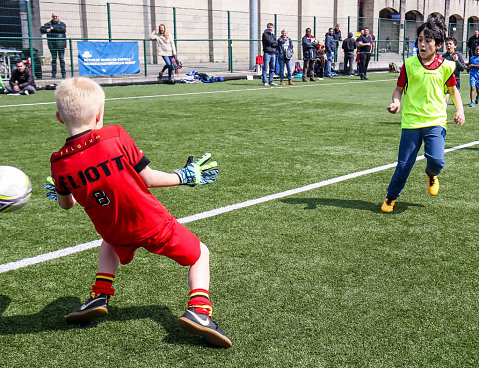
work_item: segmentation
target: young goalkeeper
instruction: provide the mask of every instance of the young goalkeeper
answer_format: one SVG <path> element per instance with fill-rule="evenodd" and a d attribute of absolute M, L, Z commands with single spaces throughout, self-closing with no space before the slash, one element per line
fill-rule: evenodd
<path fill-rule="evenodd" d="M 418 28 L 417 35 L 418 55 L 406 59 L 398 78 L 397 85 L 392 97 L 393 102 L 388 106 L 388 111 L 394 114 L 399 111 L 401 97 L 404 91 L 404 99 L 401 124 L 402 132 L 399 146 L 398 163 L 388 188 L 387 195 L 381 207 L 382 212 L 392 212 L 396 201 L 405 185 L 410 172 L 416 160 L 417 154 L 423 141 L 425 148 L 427 184 L 429 194 L 434 196 L 438 194 L 439 186 L 438 175 L 445 165 L 444 149 L 447 125 L 446 100 L 446 92 L 448 91 L 456 107 L 454 121 L 459 125 L 463 125 L 465 121 L 463 106 L 454 75 L 455 63 L 442 58 L 436 53 L 442 46 L 446 33 L 446 28 L 442 19 L 435 16 L 429 16 L 428 20 Z"/>
<path fill-rule="evenodd" d="M 124 129 L 117 125 L 103 126 L 103 117 L 105 96 L 101 86 L 89 79 L 80 77 L 64 80 L 56 89 L 57 119 L 66 126 L 69 135 L 64 146 L 51 156 L 51 172 L 55 186 L 45 186 L 57 194 L 58 203 L 62 209 L 70 209 L 78 202 L 85 210 L 103 240 L 100 247 L 98 272 L 88 300 L 80 307 L 65 317 L 68 323 L 85 323 L 108 314 L 108 303 L 115 290 L 112 285 L 119 264 L 127 264 L 133 259 L 136 248 L 142 247 L 152 253 L 164 255 L 189 268 L 188 281 L 190 288 L 190 296 L 187 310 L 179 320 L 180 327 L 202 336 L 213 345 L 221 347 L 231 347 L 231 341 L 212 319 L 212 305 L 209 298 L 209 252 L 206 246 L 184 226 L 179 223 L 151 193 L 147 188 L 186 185 L 208 184 L 215 181 L 218 170 L 209 170 L 216 166 L 216 162 L 206 163 L 211 155 L 206 154 L 194 163 L 191 156 L 185 167 L 171 174 L 151 169 L 147 158 Z M 55 197 L 55 193 L 50 193 L 50 197 Z"/>

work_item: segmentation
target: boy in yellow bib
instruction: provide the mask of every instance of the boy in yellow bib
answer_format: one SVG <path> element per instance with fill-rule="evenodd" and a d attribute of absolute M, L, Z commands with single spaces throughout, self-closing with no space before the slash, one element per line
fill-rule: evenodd
<path fill-rule="evenodd" d="M 388 106 L 388 111 L 394 114 L 399 111 L 401 97 L 404 91 L 404 100 L 401 125 L 402 129 L 398 155 L 398 163 L 388 188 L 387 195 L 381 208 L 382 212 L 392 212 L 396 201 L 405 185 L 410 172 L 416 160 L 417 154 L 424 140 L 426 162 L 426 170 L 428 190 L 429 194 L 434 196 L 438 194 L 439 186 L 438 175 L 445 165 L 444 155 L 445 139 L 447 126 L 446 99 L 446 93 L 449 93 L 456 107 L 456 112 L 454 119 L 456 124 L 463 125 L 465 121 L 463 106 L 460 94 L 456 86 L 457 82 L 454 75 L 455 63 L 442 58 L 436 52 L 442 47 L 446 34 L 446 28 L 443 20 L 435 16 L 429 16 L 428 20 L 418 28 L 417 35 L 418 55 L 406 59 L 399 76 L 396 88 L 393 93 L 392 98 L 393 102 Z"/>

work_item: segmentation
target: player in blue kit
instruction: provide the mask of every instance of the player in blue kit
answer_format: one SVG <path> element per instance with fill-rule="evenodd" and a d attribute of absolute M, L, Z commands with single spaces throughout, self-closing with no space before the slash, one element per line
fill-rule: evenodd
<path fill-rule="evenodd" d="M 470 95 L 471 101 L 469 106 L 472 107 L 479 103 L 479 46 L 476 46 L 474 56 L 471 57 L 470 62 L 468 69 L 470 72 Z M 475 92 L 476 93 L 475 100 L 474 97 Z"/>

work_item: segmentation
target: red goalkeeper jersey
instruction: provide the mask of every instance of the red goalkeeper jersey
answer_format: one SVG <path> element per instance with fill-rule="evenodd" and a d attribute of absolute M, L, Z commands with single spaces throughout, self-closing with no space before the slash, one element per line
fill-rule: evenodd
<path fill-rule="evenodd" d="M 68 138 L 65 145 L 51 156 L 51 170 L 58 193 L 62 195 L 72 194 L 78 203 L 83 207 L 93 223 L 97 231 L 103 239 L 112 245 L 125 245 L 139 242 L 155 234 L 167 233 L 173 222 L 174 218 L 160 202 L 149 191 L 139 174 L 149 163 L 143 152 L 138 148 L 133 140 L 121 126 L 112 125 L 96 130 L 90 130 Z"/>

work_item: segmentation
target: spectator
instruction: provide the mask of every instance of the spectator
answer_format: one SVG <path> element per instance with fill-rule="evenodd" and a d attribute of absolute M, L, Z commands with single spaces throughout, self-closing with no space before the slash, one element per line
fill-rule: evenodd
<path fill-rule="evenodd" d="M 474 55 L 475 57 L 475 49 L 479 44 L 479 30 L 475 30 L 473 36 L 469 38 L 467 44 L 469 51 L 469 63 L 471 63 L 471 59 Z"/>
<path fill-rule="evenodd" d="M 40 32 L 43 34 L 47 34 L 48 43 L 48 47 L 50 50 L 52 58 L 52 78 L 56 78 L 57 68 L 57 57 L 59 60 L 62 78 L 66 78 L 66 72 L 65 65 L 64 56 L 66 45 L 66 25 L 59 18 L 58 14 L 54 12 L 51 20 L 40 28 Z"/>
<path fill-rule="evenodd" d="M 278 38 L 278 55 L 280 71 L 279 76 L 280 74 L 280 84 L 284 86 L 284 67 L 286 64 L 289 85 L 294 85 L 294 82 L 292 80 L 292 61 L 291 61 L 293 54 L 293 43 L 291 39 L 287 35 L 287 31 L 282 29 L 281 33 L 281 37 Z"/>
<path fill-rule="evenodd" d="M 361 32 L 357 32 L 356 37 L 357 37 L 356 40 L 356 75 L 360 75 L 360 53 L 358 45 L 359 41 L 359 37 L 364 34 L 364 30 L 359 31 Z"/>
<path fill-rule="evenodd" d="M 447 52 L 442 55 L 443 59 L 454 61 L 456 65 L 456 69 L 455 69 L 454 73 L 457 83 L 456 87 L 460 90 L 460 72 L 465 70 L 466 66 L 464 60 L 463 55 L 460 51 L 456 51 L 457 44 L 457 40 L 452 37 L 447 37 L 445 43 Z"/>
<path fill-rule="evenodd" d="M 325 47 L 327 62 L 326 60 L 326 65 L 325 76 L 330 78 L 334 78 L 333 77 L 331 73 L 331 69 L 333 58 L 335 47 L 335 41 L 333 35 L 334 33 L 333 28 L 329 28 L 329 32 L 325 34 Z"/>
<path fill-rule="evenodd" d="M 335 41 L 334 60 L 335 61 L 337 61 L 337 55 L 339 48 L 339 42 L 342 41 L 343 41 L 341 32 L 340 28 L 340 24 L 336 24 L 336 25 L 333 31 L 333 37 Z"/>
<path fill-rule="evenodd" d="M 325 67 L 326 63 L 325 47 L 323 43 L 318 43 L 317 52 L 317 56 L 314 67 L 315 75 L 316 77 L 317 75 L 319 80 L 323 80 Z"/>
<path fill-rule="evenodd" d="M 157 55 L 162 57 L 165 63 L 164 67 L 162 69 L 159 73 L 159 78 L 162 78 L 164 71 L 168 69 L 168 81 L 172 82 L 172 73 L 175 68 L 172 59 L 176 57 L 176 50 L 173 38 L 169 34 L 164 24 L 159 24 L 158 30 L 154 29 L 150 35 L 150 39 L 156 40 L 157 48 Z"/>
<path fill-rule="evenodd" d="M 370 35 L 368 27 L 364 27 L 364 32 L 358 39 L 358 49 L 360 56 L 360 76 L 361 80 L 368 80 L 367 76 L 367 72 L 368 66 L 373 48 L 373 39 L 372 35 Z"/>
<path fill-rule="evenodd" d="M 340 24 L 336 24 L 335 29 L 333 31 L 333 37 L 335 41 L 343 41 L 342 36 L 340 28 Z"/>
<path fill-rule="evenodd" d="M 316 59 L 317 53 L 317 49 L 318 42 L 311 33 L 311 28 L 306 28 L 305 34 L 302 39 L 303 59 L 304 62 L 303 67 L 303 76 L 302 80 L 307 83 L 307 77 L 309 77 L 311 81 L 315 81 L 314 74 L 314 64 Z"/>
<path fill-rule="evenodd" d="M 263 54 L 263 70 L 262 79 L 264 86 L 274 86 L 276 85 L 273 80 L 278 43 L 273 32 L 274 28 L 274 23 L 268 23 L 267 28 L 264 32 L 262 36 Z M 268 71 L 269 73 L 269 81 L 268 78 Z"/>
<path fill-rule="evenodd" d="M 356 48 L 356 42 L 354 38 L 353 39 L 353 34 L 354 33 L 350 32 L 348 34 L 348 38 L 344 40 L 342 44 L 342 48 L 344 51 L 344 75 L 347 76 L 352 76 L 353 74 L 354 51 Z"/>
<path fill-rule="evenodd" d="M 19 94 L 26 95 L 33 94 L 36 92 L 33 75 L 29 68 L 28 69 L 23 61 L 20 60 L 16 62 L 16 69 L 12 73 L 11 77 L 9 81 L 9 85 L 6 86 L 5 93 Z"/>
<path fill-rule="evenodd" d="M 474 56 L 471 57 L 471 61 L 468 67 L 470 71 L 470 95 L 471 101 L 469 106 L 472 107 L 479 103 L 479 44 L 474 51 Z M 474 92 L 476 92 L 476 96 L 474 100 Z"/>

